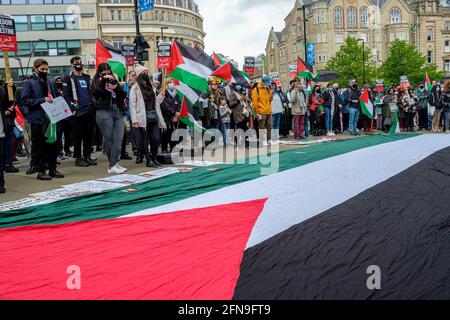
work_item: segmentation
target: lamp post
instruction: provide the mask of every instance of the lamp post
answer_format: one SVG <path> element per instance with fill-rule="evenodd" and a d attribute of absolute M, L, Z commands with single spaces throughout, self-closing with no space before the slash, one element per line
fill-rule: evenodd
<path fill-rule="evenodd" d="M 30 51 L 30 56 L 28 60 L 27 65 L 25 72 L 28 72 L 28 69 L 32 58 L 34 54 L 35 49 L 38 43 L 42 41 L 46 41 L 43 39 L 39 39 L 34 43 L 31 53 Z M 23 76 L 25 76 L 24 74 Z"/>
<path fill-rule="evenodd" d="M 363 47 L 363 60 L 362 58 L 363 64 L 363 85 L 367 84 L 366 83 L 366 79 L 365 64 L 365 39 L 358 39 L 358 43 L 360 41 L 362 41 Z"/>
<path fill-rule="evenodd" d="M 302 10 L 303 12 L 303 23 L 304 49 L 305 63 L 309 66 L 308 60 L 307 57 L 307 33 L 306 28 L 307 24 L 306 24 L 308 20 L 306 18 L 306 7 L 304 3 L 302 2 L 301 1 L 301 5 L 303 5 L 296 10 Z"/>

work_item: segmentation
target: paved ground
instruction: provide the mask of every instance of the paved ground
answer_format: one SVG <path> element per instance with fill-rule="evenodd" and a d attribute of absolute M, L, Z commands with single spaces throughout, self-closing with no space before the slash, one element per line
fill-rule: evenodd
<path fill-rule="evenodd" d="M 93 153 L 93 157 L 98 159 L 98 167 L 80 168 L 74 166 L 74 159 L 63 160 L 61 165 L 57 169 L 65 175 L 65 179 L 54 179 L 51 181 L 40 181 L 36 179 L 36 174 L 27 176 L 25 173 L 29 165 L 29 159 L 25 158 L 19 158 L 19 163 L 14 165 L 20 169 L 20 173 L 13 174 L 9 173 L 5 173 L 6 186 L 7 194 L 0 194 L 0 203 L 18 200 L 28 197 L 31 194 L 56 189 L 66 185 L 83 181 L 102 178 L 107 176 L 107 158 L 101 152 Z M 145 167 L 145 164 L 135 165 L 135 159 L 128 161 L 121 161 L 121 165 L 127 168 L 129 174 L 137 174 L 153 170 Z M 237 155 L 239 158 L 246 157 L 252 157 L 257 155 L 257 149 L 252 149 L 250 153 L 242 154 Z M 301 146 L 280 145 L 279 148 L 280 151 L 298 148 Z M 226 159 L 233 159 L 235 153 L 232 151 L 228 153 Z M 215 161 L 205 156 L 205 161 Z"/>

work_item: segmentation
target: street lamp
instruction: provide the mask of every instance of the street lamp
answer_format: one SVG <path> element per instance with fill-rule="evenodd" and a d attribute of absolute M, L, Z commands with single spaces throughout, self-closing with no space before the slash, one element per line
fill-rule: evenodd
<path fill-rule="evenodd" d="M 28 69 L 32 58 L 34 54 L 34 52 L 36 47 L 39 42 L 46 41 L 43 39 L 38 39 L 34 44 L 28 60 L 27 65 L 25 72 L 28 72 Z"/>
<path fill-rule="evenodd" d="M 308 66 L 309 66 L 308 60 L 307 57 L 307 37 L 306 26 L 306 22 L 308 21 L 306 18 L 306 7 L 304 3 L 302 1 L 302 6 L 296 9 L 299 11 L 302 10 L 303 12 L 303 22 L 304 40 L 305 61 Z"/>
<path fill-rule="evenodd" d="M 365 66 L 365 39 L 358 39 L 358 43 L 360 41 L 362 41 L 363 47 L 363 60 L 362 58 L 363 64 L 363 85 L 367 84 L 366 83 L 366 79 Z"/>

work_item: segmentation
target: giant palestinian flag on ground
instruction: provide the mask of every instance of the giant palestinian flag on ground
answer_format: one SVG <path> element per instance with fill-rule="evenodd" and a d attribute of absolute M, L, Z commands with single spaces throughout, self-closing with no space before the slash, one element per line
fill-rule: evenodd
<path fill-rule="evenodd" d="M 450 217 L 450 139 L 445 135 L 388 135 L 372 136 L 281 152 L 279 156 L 279 172 L 261 177 L 261 169 L 269 164 L 221 165 L 221 170 L 197 169 L 189 173 L 171 176 L 141 184 L 139 192 L 127 193 L 117 190 L 0 214 L 0 299 L 299 299 L 450 299 L 448 278 L 450 249 L 449 235 Z M 367 268 L 373 265 L 380 267 L 382 290 L 367 290 Z M 67 267 L 79 266 L 81 273 L 81 290 L 67 290 Z"/>

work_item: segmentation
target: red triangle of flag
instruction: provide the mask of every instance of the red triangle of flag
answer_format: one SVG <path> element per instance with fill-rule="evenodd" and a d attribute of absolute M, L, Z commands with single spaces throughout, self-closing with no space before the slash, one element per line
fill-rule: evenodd
<path fill-rule="evenodd" d="M 232 78 L 232 72 L 231 63 L 229 62 L 227 63 L 212 73 L 212 76 L 214 76 L 222 79 L 228 82 L 231 82 Z"/>

